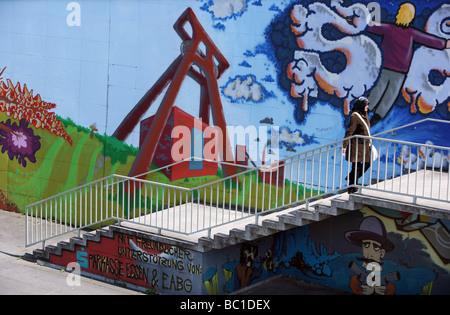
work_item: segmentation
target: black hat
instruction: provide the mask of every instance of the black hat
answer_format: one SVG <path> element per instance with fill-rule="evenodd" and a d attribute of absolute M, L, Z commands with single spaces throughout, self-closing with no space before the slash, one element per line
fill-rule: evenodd
<path fill-rule="evenodd" d="M 394 246 L 392 242 L 386 238 L 386 230 L 384 225 L 381 220 L 374 216 L 369 216 L 364 218 L 361 222 L 358 230 L 354 231 L 350 231 L 345 233 L 345 238 L 353 244 L 361 246 L 363 240 L 372 240 L 376 241 L 380 243 L 382 248 L 388 252 L 394 249 Z"/>

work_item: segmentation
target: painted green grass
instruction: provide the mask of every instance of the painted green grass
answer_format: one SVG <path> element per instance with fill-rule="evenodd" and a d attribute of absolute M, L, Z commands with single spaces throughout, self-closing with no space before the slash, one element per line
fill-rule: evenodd
<path fill-rule="evenodd" d="M 125 175 L 130 168 L 138 150 L 122 143 L 123 148 L 118 150 L 117 139 L 105 137 L 101 138 L 97 137 L 91 138 L 88 131 L 69 123 L 65 125 L 67 132 L 73 141 L 72 145 L 63 139 L 43 130 L 34 130 L 35 134 L 40 136 L 41 147 L 36 153 L 36 163 L 28 163 L 24 168 L 16 159 L 10 160 L 6 153 L 2 154 L 2 160 L 6 165 L 6 179 L 0 183 L 0 189 L 5 192 L 9 199 L 17 205 L 21 212 L 25 211 L 25 206 L 79 186 L 83 184 L 115 173 Z M 108 151 L 110 156 L 103 155 Z"/>
<path fill-rule="evenodd" d="M 284 187 L 262 183 L 256 172 L 239 175 L 237 179 L 229 180 L 196 189 L 194 188 L 220 180 L 224 177 L 220 169 L 216 175 L 170 181 L 161 171 L 151 172 L 147 177 L 147 181 L 194 189 L 189 193 L 180 193 L 173 188 L 151 186 L 139 199 L 127 193 L 125 189 L 119 184 L 115 190 L 102 193 L 102 197 L 96 196 L 88 187 L 81 191 L 75 191 L 65 199 L 56 199 L 44 209 L 35 209 L 37 215 L 50 218 L 54 221 L 74 226 L 81 226 L 110 217 L 123 217 L 130 218 L 192 201 L 245 212 L 264 211 L 282 206 L 318 193 L 285 181 Z M 91 135 L 90 129 L 75 124 L 69 119 L 61 119 L 73 144 L 44 130 L 33 130 L 40 137 L 41 147 L 36 153 L 36 163 L 28 163 L 25 168 L 14 159 L 10 160 L 6 153 L 0 155 L 2 164 L 0 188 L 23 213 L 28 205 L 113 174 L 127 175 L 139 150 L 112 137 L 96 134 Z M 0 121 L 11 119 L 0 112 Z M 93 209 L 104 209 L 96 215 Z M 151 164 L 151 170 L 156 170 L 157 166 Z M 75 211 L 81 207 L 84 211 Z"/>

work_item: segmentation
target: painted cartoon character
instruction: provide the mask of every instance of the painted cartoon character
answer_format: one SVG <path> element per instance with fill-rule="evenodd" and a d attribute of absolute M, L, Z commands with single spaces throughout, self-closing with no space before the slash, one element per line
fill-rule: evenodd
<path fill-rule="evenodd" d="M 399 6 L 395 24 L 387 23 L 380 23 L 369 26 L 367 30 L 372 33 L 383 37 L 381 48 L 383 52 L 383 67 L 378 82 L 371 92 L 368 98 L 370 102 L 370 110 L 374 112 L 371 121 L 372 126 L 381 120 L 385 118 L 399 95 L 407 76 L 414 52 L 414 44 L 420 44 L 429 47 L 441 50 L 445 48 L 450 48 L 450 41 L 422 31 L 410 26 L 415 16 L 415 6 L 410 3 L 404 3 Z"/>
<path fill-rule="evenodd" d="M 383 222 L 374 216 L 369 216 L 364 218 L 361 222 L 358 230 L 350 231 L 345 233 L 345 238 L 351 243 L 355 245 L 361 246 L 363 257 L 357 259 L 362 262 L 362 266 L 353 260 L 350 264 L 349 267 L 354 274 L 350 279 L 350 288 L 353 293 L 363 295 L 392 295 L 396 293 L 396 287 L 393 282 L 400 280 L 400 274 L 397 272 L 392 272 L 388 274 L 381 275 L 382 267 L 382 260 L 387 252 L 393 251 L 394 247 L 393 243 L 386 237 L 386 230 Z"/>
<path fill-rule="evenodd" d="M 439 104 L 446 104 L 448 109 L 449 101 L 450 79 L 450 57 L 448 49 L 438 50 L 425 46 L 421 46 L 414 51 L 414 55 L 410 66 L 409 73 L 414 73 L 414 75 L 408 75 L 405 81 L 402 91 L 403 98 L 410 104 L 410 110 L 413 114 L 419 112 L 425 114 L 433 112 Z M 424 29 L 428 33 L 443 38 L 450 39 L 450 23 L 448 22 L 450 17 L 450 4 L 443 4 L 440 8 L 433 12 L 427 21 Z"/>
<path fill-rule="evenodd" d="M 258 253 L 258 247 L 251 244 L 247 243 L 242 246 L 240 253 L 240 263 L 236 266 L 235 273 L 235 287 L 236 289 L 245 287 L 249 284 L 256 278 L 260 277 L 263 268 L 256 268 L 254 264 L 256 258 Z"/>
<path fill-rule="evenodd" d="M 255 245 L 250 243 L 246 243 L 241 247 L 240 254 L 240 263 L 236 266 L 235 271 L 234 285 L 235 289 L 243 288 L 251 284 L 255 279 L 260 278 L 262 274 L 264 269 L 270 270 L 274 267 L 272 253 L 270 249 L 266 251 L 258 267 L 255 266 L 255 262 L 257 258 L 258 252 L 258 247 Z"/>

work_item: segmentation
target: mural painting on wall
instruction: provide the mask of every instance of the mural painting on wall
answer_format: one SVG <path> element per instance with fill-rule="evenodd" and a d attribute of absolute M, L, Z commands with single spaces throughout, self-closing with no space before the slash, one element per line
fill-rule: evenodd
<path fill-rule="evenodd" d="M 450 65 L 448 18 L 450 14 L 450 7 L 440 1 L 400 3 L 364 1 L 358 2 L 334 1 L 292 1 L 284 7 L 274 3 L 269 9 L 276 13 L 265 29 L 266 41 L 244 52 L 245 59 L 238 66 L 254 72 L 250 75 L 233 76 L 223 87 L 223 93 L 234 103 L 272 103 L 276 101 L 285 104 L 281 95 L 268 88 L 274 82 L 289 98 L 288 103 L 295 104 L 294 116 L 284 122 L 283 117 L 274 111 L 261 113 L 259 123 L 264 124 L 280 124 L 279 140 L 285 156 L 297 152 L 297 147 L 323 143 L 321 138 L 334 129 L 338 137 L 326 141 L 338 140 L 349 114 L 353 100 L 362 95 L 370 97 L 373 134 L 429 117 L 444 119 L 449 119 L 449 82 L 447 78 Z M 227 16 L 217 3 L 212 7 L 205 4 L 206 10 L 212 14 L 217 22 L 217 27 L 226 30 L 226 19 L 241 19 L 249 10 L 244 7 Z M 276 79 L 267 73 L 268 67 L 257 68 L 257 58 L 264 54 L 276 66 Z M 427 140 L 440 139 L 446 144 L 443 134 L 435 134 L 424 127 L 420 132 Z M 406 134 L 402 140 L 414 140 L 417 134 Z M 245 5 L 263 5 L 258 0 Z M 319 120 L 310 114 L 323 114 Z M 386 29 L 393 30 L 389 35 L 383 35 Z M 402 41 L 396 40 L 401 32 Z"/>
<path fill-rule="evenodd" d="M 35 95 L 33 90 L 29 90 L 26 84 L 18 82 L 14 85 L 10 79 L 3 81 L 1 75 L 6 71 L 6 66 L 0 73 L 0 137 L 1 157 L 0 170 L 0 209 L 17 212 L 23 212 L 26 205 L 46 197 L 93 180 L 95 175 L 104 176 L 109 170 L 113 172 L 126 165 L 128 157 L 136 155 L 137 149 L 110 137 L 98 135 L 95 121 L 88 129 L 77 125 L 69 118 L 63 119 L 50 110 L 56 109 L 56 104 L 43 101 L 39 93 Z M 81 161 L 85 158 L 80 154 L 84 149 L 91 160 L 87 163 Z M 109 165 L 104 166 L 107 160 Z M 87 170 L 82 165 L 87 166 Z"/>
<path fill-rule="evenodd" d="M 450 82 L 447 78 L 450 70 L 450 30 L 449 26 L 450 6 L 442 1 L 426 2 L 402 2 L 364 1 L 358 2 L 333 0 L 329 1 L 294 1 L 281 5 L 273 3 L 269 10 L 277 12 L 265 29 L 265 41 L 242 53 L 245 57 L 238 67 L 253 71 L 250 75 L 233 75 L 223 87 L 222 92 L 230 102 L 240 104 L 244 103 L 271 104 L 276 101 L 285 104 L 281 95 L 268 87 L 273 83 L 288 96 L 290 104 L 295 104 L 294 116 L 287 119 L 284 126 L 283 116 L 274 111 L 261 113 L 259 124 L 281 124 L 279 136 L 280 154 L 286 157 L 297 152 L 296 147 L 323 144 L 343 138 L 342 128 L 347 124 L 352 102 L 362 94 L 370 99 L 372 134 L 427 118 L 450 119 Z M 405 146 L 395 152 L 397 164 L 405 166 L 411 161 L 410 168 L 438 167 L 449 168 L 450 152 L 427 152 L 425 147 L 413 152 Z M 243 2 L 236 10 L 226 11 L 227 4 L 220 5 L 214 2 L 205 3 L 203 9 L 213 15 L 217 28 L 226 31 L 226 20 L 244 18 L 251 6 L 263 6 L 261 1 Z M 436 132 L 425 125 L 412 132 L 402 133 L 398 139 L 448 146 L 447 125 Z M 258 58 L 264 54 L 276 68 L 276 79 L 267 74 L 269 67 L 258 67 Z M 334 129 L 336 138 L 323 141 L 323 136 Z"/>
<path fill-rule="evenodd" d="M 315 224 L 297 228 L 253 244 L 245 244 L 241 246 L 239 255 L 228 253 L 226 257 L 237 257 L 222 264 L 221 268 L 213 267 L 207 269 L 203 277 L 209 294 L 225 293 L 234 291 L 276 275 L 281 274 L 334 288 L 354 294 L 363 295 L 382 295 L 449 294 L 448 281 L 450 280 L 449 255 L 450 226 L 448 221 L 381 208 L 373 209 L 367 207 L 356 212 L 325 220 Z"/>
<path fill-rule="evenodd" d="M 448 92 L 449 82 L 447 78 L 450 64 L 448 55 L 449 41 L 449 26 L 447 21 L 450 14 L 450 5 L 444 4 L 433 8 L 421 7 L 424 11 L 419 13 L 413 3 L 403 3 L 394 9 L 391 4 L 384 7 L 382 2 L 354 3 L 348 6 L 343 6 L 344 1 L 336 1 L 332 0 L 329 5 L 320 2 L 295 4 L 280 15 L 271 25 L 269 35 L 275 50 L 275 57 L 280 65 L 280 85 L 294 98 L 299 100 L 300 105 L 296 111 L 296 119 L 302 123 L 313 101 L 318 100 L 342 107 L 345 115 L 349 114 L 351 102 L 357 97 L 363 95 L 369 96 L 370 109 L 373 113 L 372 125 L 386 118 L 391 109 L 409 104 L 411 114 L 429 114 L 438 109 L 443 117 L 448 118 L 449 96 Z M 407 114 L 401 122 L 410 121 Z M 415 51 L 415 44 L 421 44 Z M 398 99 L 400 95 L 405 99 Z M 291 28 L 292 32 L 285 30 Z"/>
<path fill-rule="evenodd" d="M 304 226 L 251 242 L 239 244 L 223 251 L 212 251 L 200 254 L 194 251 L 133 235 L 118 233 L 112 238 L 104 237 L 100 243 L 90 242 L 84 247 L 77 245 L 74 251 L 63 251 L 61 255 L 50 255 L 49 262 L 64 267 L 76 261 L 83 272 L 105 277 L 111 280 L 133 284 L 157 294 L 208 294 L 213 295 L 230 293 L 276 275 L 285 275 L 360 295 L 425 295 L 448 294 L 450 251 L 448 244 L 450 239 L 450 221 L 387 209 L 366 207 L 361 210 L 325 220 L 312 225 Z"/>
<path fill-rule="evenodd" d="M 124 282 L 137 286 L 153 294 L 201 294 L 201 287 L 196 284 L 201 277 L 202 272 L 201 255 L 193 251 L 161 242 L 137 236 L 120 233 L 116 233 L 114 238 L 103 238 L 100 243 L 90 242 L 84 247 L 77 245 L 74 252 L 63 251 L 61 256 L 51 255 L 49 259 L 51 263 L 61 266 L 67 266 L 71 263 L 77 263 L 81 271 L 114 280 L 119 283 Z"/>
<path fill-rule="evenodd" d="M 104 148 L 107 142 L 105 137 L 96 139 L 97 145 L 86 144 L 88 137 L 93 140 L 96 129 L 94 124 L 89 129 L 77 126 L 69 119 L 63 119 L 50 110 L 56 109 L 56 104 L 43 101 L 39 93 L 35 95 L 33 90 L 29 90 L 26 84 L 18 82 L 14 85 L 10 79 L 3 81 L 0 76 L 0 144 L 1 148 L 0 179 L 0 209 L 18 212 L 23 211 L 25 206 L 35 201 L 79 185 L 86 181 L 90 181 L 107 159 L 100 159 L 101 153 L 107 153 L 114 162 L 126 160 L 128 155 L 132 154 L 125 144 L 118 145 L 109 141 L 109 149 Z M 91 154 L 88 170 L 79 172 L 81 161 L 84 157 L 80 155 L 81 150 L 86 150 L 87 145 Z M 97 175 L 104 175 L 103 171 Z M 4 73 L 6 66 L 0 74 Z M 117 165 L 112 169 L 117 169 Z"/>
<path fill-rule="evenodd" d="M 27 168 L 27 163 L 36 163 L 36 154 L 41 147 L 41 137 L 35 134 L 35 129 L 39 129 L 47 131 L 57 136 L 61 137 L 72 145 L 72 141 L 66 132 L 63 125 L 54 112 L 49 112 L 57 105 L 42 101 L 39 94 L 33 95 L 33 90 L 29 90 L 25 83 L 22 88 L 19 82 L 14 86 L 10 79 L 3 81 L 1 75 L 5 72 L 6 66 L 0 73 L 0 112 L 4 114 L 6 120 L 0 122 L 0 140 L 1 152 L 3 156 L 2 163 L 2 169 L 6 169 L 9 163 L 5 158 L 7 156 L 10 161 L 17 161 L 19 167 Z M 19 212 L 19 209 L 13 201 L 7 199 L 0 187 L 0 208 Z M 5 175 L 2 173 L 3 180 Z"/>
<path fill-rule="evenodd" d="M 342 138 L 353 100 L 363 94 L 370 98 L 373 133 L 400 126 L 427 117 L 450 120 L 450 48 L 450 5 L 439 0 L 396 3 L 388 1 L 307 0 L 303 1 L 270 1 L 200 0 L 193 4 L 202 24 L 211 30 L 211 37 L 230 62 L 230 67 L 217 81 L 229 125 L 246 124 L 280 126 L 278 139 L 284 155 L 288 156 L 301 149 Z M 78 248 L 78 255 L 63 262 L 78 261 L 90 272 L 116 276 L 153 289 L 195 293 L 202 289 L 191 284 L 200 276 L 207 293 L 231 292 L 273 275 L 283 273 L 361 294 L 426 294 L 447 291 L 443 284 L 449 279 L 448 222 L 406 213 L 395 213 L 382 209 L 365 209 L 360 216 L 354 214 L 343 217 L 342 231 L 328 238 L 317 232 L 323 225 L 300 228 L 260 242 L 242 245 L 231 259 L 219 267 L 203 268 L 197 255 L 163 244 L 155 250 L 137 239 L 116 238 L 105 245 L 117 256 L 110 257 L 100 250 Z M 90 117 L 85 126 L 65 112 L 66 107 L 42 100 L 40 95 L 29 89 L 19 70 L 6 63 L 0 74 L 0 208 L 23 212 L 27 204 L 111 174 L 128 174 L 139 151 L 136 147 L 107 134 L 99 122 L 114 119 L 110 104 L 106 104 L 104 116 Z M 421 148 L 417 154 L 398 148 L 401 152 L 396 162 L 406 165 L 407 159 L 413 159 L 419 168 L 426 167 L 423 157 L 434 153 Z M 447 132 L 421 129 L 420 137 L 430 141 L 441 140 L 448 145 Z M 254 26 L 249 37 L 246 31 L 237 39 L 232 36 L 238 23 Z M 154 52 L 145 62 L 154 67 L 156 60 L 173 57 L 167 52 Z M 183 185 L 194 186 L 202 180 L 217 179 L 219 175 L 210 174 L 208 178 L 182 178 Z M 155 264 L 162 264 L 169 261 L 173 274 L 156 268 Z M 158 176 L 155 181 L 170 182 L 179 176 Z M 120 122 L 131 104 L 121 103 Z M 1 78 L 6 71 L 11 71 L 17 82 Z M 413 140 L 419 135 L 411 133 L 401 140 Z M 135 79 L 154 83 L 153 76 Z M 174 21 L 167 21 L 162 27 L 172 29 Z M 374 267 L 374 277 L 369 277 L 368 266 Z M 450 152 L 444 152 L 446 165 L 450 159 Z M 108 81 L 105 85 L 106 91 L 115 85 Z M 147 64 L 139 64 L 132 69 L 146 68 Z M 62 103 L 73 104 L 73 100 L 62 99 Z M 134 59 L 125 53 L 124 61 Z M 145 51 L 146 42 L 137 47 Z M 106 97 L 113 105 L 114 97 Z M 232 48 L 226 38 L 232 38 Z M 47 97 L 56 91 L 46 91 Z M 26 1 L 16 4 L 20 8 Z"/>
<path fill-rule="evenodd" d="M 208 1 L 195 1 L 193 9 L 217 46 L 230 62 L 230 66 L 217 81 L 228 125 L 242 125 L 278 126 L 277 132 L 281 158 L 293 155 L 297 150 L 332 142 L 343 138 L 353 99 L 363 95 L 370 97 L 373 134 L 428 117 L 448 120 L 450 116 L 450 86 L 449 27 L 450 5 L 438 0 L 395 3 L 384 1 L 271 1 Z M 83 126 L 73 117 L 67 117 L 62 106 L 44 101 L 24 84 L 25 80 L 15 83 L 8 79 L 1 82 L 0 101 L 0 142 L 1 150 L 0 181 L 0 207 L 24 210 L 25 205 L 113 173 L 128 175 L 139 152 L 138 144 L 130 144 L 108 135 L 99 122 L 121 120 L 133 105 L 120 103 L 121 112 L 119 120 L 107 110 L 115 105 L 105 106 L 106 110 L 103 117 L 89 117 L 90 121 Z M 256 26 L 248 38 L 243 35 L 230 46 L 227 34 L 232 34 L 239 23 Z M 449 144 L 445 132 L 434 133 L 426 128 L 420 131 L 420 137 L 444 145 Z M 408 159 L 414 159 L 419 164 L 422 160 L 418 154 L 401 151 L 396 163 L 405 164 Z M 165 26 L 173 32 L 173 40 L 180 41 L 177 33 L 173 31 L 174 21 L 166 21 Z M 147 71 L 149 76 L 145 80 L 150 82 L 161 73 Z M 400 140 L 414 140 L 419 134 L 410 133 Z M 175 59 L 164 54 L 168 67 Z M 444 152 L 444 162 L 448 168 L 449 152 Z M 170 181 L 178 176 L 157 178 L 162 181 Z M 155 59 L 151 57 L 147 61 L 152 67 Z M 191 177 L 188 185 L 195 185 L 195 179 Z M 135 69 L 145 68 L 145 64 L 138 64 Z M 133 59 L 125 53 L 124 61 Z M 16 70 L 7 64 L 8 72 Z M 138 43 L 143 50 L 147 43 Z M 109 96 L 109 101 L 113 104 L 114 98 Z M 266 148 L 271 140 L 261 146 Z M 87 27 L 82 22 L 78 27 Z M 105 87 L 114 85 L 106 82 Z"/>

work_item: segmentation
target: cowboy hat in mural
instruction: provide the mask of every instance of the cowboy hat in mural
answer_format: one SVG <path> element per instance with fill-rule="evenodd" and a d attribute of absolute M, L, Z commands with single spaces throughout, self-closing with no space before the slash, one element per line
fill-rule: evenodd
<path fill-rule="evenodd" d="M 372 240 L 380 243 L 382 249 L 384 249 L 387 253 L 394 249 L 394 246 L 392 242 L 386 238 L 386 230 L 384 225 L 381 220 L 374 216 L 368 216 L 362 220 L 358 229 L 358 230 L 346 232 L 344 237 L 353 244 L 361 246 L 364 240 Z"/>
<path fill-rule="evenodd" d="M 397 271 L 382 275 L 382 260 L 387 252 L 394 250 L 394 245 L 386 236 L 386 229 L 382 221 L 374 216 L 367 216 L 361 222 L 357 230 L 349 231 L 345 233 L 345 237 L 349 242 L 362 248 L 363 258 L 356 258 L 363 263 L 361 264 L 351 260 L 349 267 L 353 274 L 350 278 L 350 288 L 353 293 L 366 295 L 370 294 L 381 295 L 391 295 L 396 293 L 396 286 L 392 283 L 400 279 L 400 275 Z"/>

